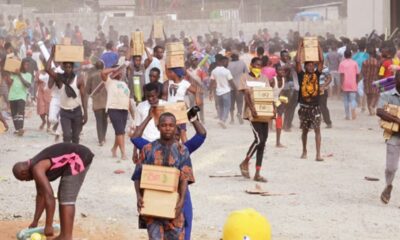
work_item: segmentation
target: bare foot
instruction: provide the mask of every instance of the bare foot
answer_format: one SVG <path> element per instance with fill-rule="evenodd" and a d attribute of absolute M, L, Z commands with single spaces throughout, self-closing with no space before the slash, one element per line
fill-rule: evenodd
<path fill-rule="evenodd" d="M 17 133 L 18 136 L 22 137 L 24 134 L 25 130 L 23 129 L 19 129 Z"/>
<path fill-rule="evenodd" d="M 280 144 L 276 144 L 276 147 L 279 148 L 285 148 L 287 147 L 283 145 L 279 143 Z"/>
<path fill-rule="evenodd" d="M 125 153 L 123 154 L 121 154 L 121 160 L 127 160 L 127 157 Z"/>
<path fill-rule="evenodd" d="M 318 156 L 316 157 L 316 161 L 320 161 L 318 162 L 324 161 L 324 159 L 322 157 Z"/>
<path fill-rule="evenodd" d="M 44 122 L 43 121 L 39 128 L 39 130 L 43 130 L 46 123 Z"/>
<path fill-rule="evenodd" d="M 117 158 L 117 152 L 116 154 L 117 149 L 115 148 L 113 148 L 111 149 L 112 155 L 113 158 Z"/>
<path fill-rule="evenodd" d="M 307 152 L 303 152 L 301 156 L 301 159 L 307 159 Z"/>
<path fill-rule="evenodd" d="M 248 164 L 241 163 L 240 165 L 239 165 L 242 176 L 246 178 L 250 178 L 248 167 Z"/>
<path fill-rule="evenodd" d="M 254 177 L 254 181 L 258 182 L 262 182 L 265 183 L 269 181 L 265 178 L 259 175 L 257 175 Z"/>

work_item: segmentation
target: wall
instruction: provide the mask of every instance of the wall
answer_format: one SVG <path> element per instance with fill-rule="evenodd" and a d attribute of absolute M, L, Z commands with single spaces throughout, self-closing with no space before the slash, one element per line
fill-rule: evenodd
<path fill-rule="evenodd" d="M 378 34 L 385 33 L 386 29 L 390 29 L 390 4 L 389 0 L 347 0 L 348 7 L 347 8 L 348 13 L 347 14 L 348 18 L 347 25 L 348 32 L 350 37 L 358 37 L 367 33 L 370 33 L 374 28 Z"/>
<path fill-rule="evenodd" d="M 172 34 L 179 36 L 179 32 L 183 30 L 187 35 L 195 36 L 213 31 L 221 32 L 228 37 L 237 37 L 240 29 L 245 33 L 247 39 L 250 40 L 253 34 L 260 29 L 267 28 L 272 36 L 277 31 L 281 37 L 285 37 L 289 30 L 300 31 L 301 35 L 309 32 L 314 35 L 325 35 L 326 31 L 332 33 L 339 37 L 340 36 L 346 35 L 346 27 L 345 20 L 328 21 L 318 22 L 276 22 L 254 23 L 241 23 L 237 20 L 178 20 L 176 21 L 164 19 L 165 28 L 168 36 Z M 34 14 L 26 12 L 23 16 L 32 20 L 36 17 L 39 17 L 47 24 L 49 20 L 55 20 L 56 24 L 56 28 L 60 38 L 65 29 L 65 25 L 69 22 L 73 25 L 79 25 L 84 37 L 90 40 L 94 39 L 97 26 L 103 21 L 105 14 L 89 13 L 80 13 L 46 14 L 40 13 Z M 130 35 L 131 32 L 137 29 L 144 31 L 147 36 L 150 32 L 153 21 L 153 17 L 108 17 L 103 27 L 103 31 L 107 34 L 109 25 L 113 25 L 116 30 L 121 34 Z M 9 7 L 15 15 L 18 15 L 18 9 L 19 5 L 0 5 L 0 9 L 7 13 Z"/>
<path fill-rule="evenodd" d="M 185 33 L 194 37 L 198 35 L 207 33 L 210 31 L 216 31 L 221 32 L 228 37 L 237 37 L 240 29 L 245 33 L 247 39 L 251 39 L 252 35 L 258 31 L 258 29 L 268 28 L 271 35 L 278 32 L 281 37 L 285 37 L 289 30 L 300 31 L 301 35 L 309 32 L 314 35 L 324 35 L 328 32 L 332 33 L 339 37 L 340 36 L 346 35 L 346 25 L 344 20 L 317 22 L 276 22 L 254 23 L 243 23 L 233 20 L 178 20 L 176 21 L 164 19 L 164 23 L 165 29 L 168 36 L 172 34 L 179 36 L 180 31 L 185 31 Z M 103 21 L 104 15 L 90 14 L 81 15 L 77 14 L 64 14 L 61 16 L 50 14 L 46 15 L 42 14 L 39 16 L 44 20 L 55 19 L 58 31 L 63 31 L 67 22 L 79 25 L 85 38 L 93 39 L 95 35 L 96 27 L 99 23 Z M 107 34 L 109 25 L 113 25 L 116 30 L 121 34 L 128 35 L 137 29 L 144 31 L 146 36 L 150 33 L 153 20 L 149 17 L 128 17 L 124 18 L 114 17 L 108 17 L 103 27 L 103 31 Z"/>

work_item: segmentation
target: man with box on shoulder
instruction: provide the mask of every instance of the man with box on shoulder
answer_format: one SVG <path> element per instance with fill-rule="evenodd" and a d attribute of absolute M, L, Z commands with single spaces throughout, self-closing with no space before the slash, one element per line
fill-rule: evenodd
<path fill-rule="evenodd" d="M 315 133 L 316 149 L 316 161 L 323 161 L 320 153 L 321 139 L 321 133 L 320 129 L 321 121 L 321 111 L 319 106 L 320 98 L 320 88 L 319 79 L 323 69 L 323 56 L 322 49 L 318 46 L 319 60 L 317 63 L 309 61 L 304 62 L 304 71 L 301 61 L 304 49 L 304 45 L 302 40 L 300 40 L 296 58 L 296 70 L 298 75 L 299 87 L 300 88 L 299 97 L 300 108 L 298 112 L 300 121 L 300 127 L 302 130 L 302 139 L 303 151 L 301 156 L 302 160 L 307 158 L 307 136 L 310 129 L 314 129 Z M 315 64 L 317 64 L 317 68 L 315 70 Z"/>
<path fill-rule="evenodd" d="M 137 196 L 137 205 L 139 213 L 144 206 L 143 197 L 143 193 L 140 187 L 140 182 L 143 164 L 170 167 L 174 167 L 179 169 L 180 173 L 178 189 L 179 197 L 176 206 L 175 218 L 170 220 L 162 218 L 148 216 L 144 217 L 146 224 L 150 240 L 183 240 L 185 235 L 184 224 L 184 217 L 182 212 L 188 184 L 194 183 L 194 179 L 191 161 L 188 149 L 182 144 L 175 140 L 176 124 L 176 117 L 170 113 L 164 113 L 160 116 L 159 121 L 158 128 L 160 132 L 160 139 L 157 140 L 145 146 L 141 152 L 141 156 L 136 166 L 132 179 L 135 183 L 135 188 Z"/>
<path fill-rule="evenodd" d="M 63 134 L 63 142 L 68 142 L 79 143 L 79 137 L 83 126 L 87 121 L 87 102 L 85 90 L 85 83 L 82 76 L 77 76 L 73 71 L 74 62 L 63 62 L 62 67 L 64 72 L 63 74 L 57 73 L 51 68 L 55 53 L 55 46 L 52 49 L 51 55 L 46 64 L 46 71 L 59 89 L 61 90 L 60 103 L 61 110 L 60 111 L 60 118 Z"/>
<path fill-rule="evenodd" d="M 388 204 L 391 197 L 391 193 L 393 186 L 392 184 L 399 164 L 400 152 L 400 133 L 393 133 L 386 143 L 386 168 L 385 170 L 386 186 L 384 190 L 381 195 L 381 200 L 384 204 Z M 391 104 L 393 105 L 400 106 L 400 72 L 397 72 L 395 76 L 396 86 L 395 88 L 389 91 L 382 94 L 379 101 L 377 111 L 377 115 L 381 120 L 389 122 L 394 123 L 400 124 L 400 119 L 397 117 L 392 115 L 384 110 L 384 106 L 387 104 Z"/>
<path fill-rule="evenodd" d="M 269 128 L 268 127 L 268 122 L 260 122 L 254 121 L 258 116 L 254 103 L 251 92 L 252 88 L 263 87 L 269 87 L 270 85 L 268 80 L 265 76 L 261 75 L 261 71 L 262 61 L 260 58 L 256 57 L 251 60 L 251 65 L 250 72 L 243 74 L 240 83 L 238 90 L 244 93 L 245 106 L 243 116 L 243 118 L 250 121 L 252 129 L 254 136 L 254 140 L 249 149 L 247 153 L 245 158 L 240 165 L 241 174 L 246 178 L 250 178 L 249 169 L 249 163 L 254 154 L 256 154 L 256 172 L 254 177 L 254 181 L 261 182 L 267 182 L 267 179 L 261 176 L 260 174 L 264 153 L 265 146 L 267 141 Z"/>

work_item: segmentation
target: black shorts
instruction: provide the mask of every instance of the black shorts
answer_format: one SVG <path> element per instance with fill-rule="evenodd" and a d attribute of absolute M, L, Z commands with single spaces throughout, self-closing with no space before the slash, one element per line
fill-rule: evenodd
<path fill-rule="evenodd" d="M 115 131 L 115 135 L 121 135 L 125 134 L 126 123 L 127 123 L 128 112 L 127 110 L 115 109 L 108 109 L 108 114 L 110 118 L 112 125 Z"/>
<path fill-rule="evenodd" d="M 303 129 L 316 129 L 320 127 L 321 123 L 321 111 L 319 106 L 308 106 L 300 105 L 300 108 L 298 112 L 299 117 L 300 121 L 300 128 Z"/>
<path fill-rule="evenodd" d="M 58 196 L 59 204 L 62 205 L 75 205 L 76 200 L 81 187 L 83 183 L 88 170 L 89 170 L 90 164 L 85 167 L 85 170 L 77 175 L 70 175 L 61 177 L 58 190 Z"/>

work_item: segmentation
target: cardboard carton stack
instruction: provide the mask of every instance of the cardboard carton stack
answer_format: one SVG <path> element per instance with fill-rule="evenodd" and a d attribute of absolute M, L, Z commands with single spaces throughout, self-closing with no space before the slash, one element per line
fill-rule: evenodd
<path fill-rule="evenodd" d="M 162 105 L 157 106 L 154 112 L 153 113 L 153 118 L 155 122 L 156 126 L 158 124 L 159 118 L 161 114 L 167 112 L 171 113 L 175 116 L 177 123 L 177 124 L 181 124 L 186 123 L 189 121 L 187 115 L 187 107 L 185 103 L 183 102 L 179 102 L 175 103 L 170 103 Z"/>
<path fill-rule="evenodd" d="M 384 130 L 384 137 L 385 139 L 389 139 L 394 132 L 399 132 L 400 128 L 399 124 L 391 122 L 389 122 L 381 120 L 380 123 L 381 128 L 385 129 Z M 384 106 L 384 110 L 390 114 L 392 115 L 400 118 L 400 111 L 399 106 L 395 105 L 388 104 Z"/>
<path fill-rule="evenodd" d="M 55 62 L 83 62 L 84 60 L 84 50 L 83 46 L 65 45 L 56 45 L 55 54 Z"/>
<path fill-rule="evenodd" d="M 140 214 L 144 216 L 159 217 L 159 218 L 174 219 L 175 217 L 175 210 L 177 202 L 179 198 L 178 190 L 180 171 L 173 167 L 167 167 L 151 165 L 143 165 L 140 186 L 140 188 L 144 190 L 143 198 L 144 206 L 141 210 Z"/>
<path fill-rule="evenodd" d="M 164 37 L 163 28 L 164 28 L 163 24 L 164 25 L 162 20 L 155 20 L 153 24 L 154 32 L 153 32 L 155 40 L 156 39 L 163 39 Z"/>
<path fill-rule="evenodd" d="M 144 53 L 144 33 L 142 32 L 136 31 L 131 34 L 131 55 L 134 56 L 142 56 Z"/>
<path fill-rule="evenodd" d="M 303 50 L 302 62 L 312 61 L 313 62 L 319 61 L 319 48 L 318 38 L 316 37 L 304 37 L 303 42 L 304 52 Z"/>
<path fill-rule="evenodd" d="M 260 122 L 269 122 L 275 116 L 274 111 L 274 99 L 273 92 L 272 88 L 268 87 L 259 87 L 255 88 L 252 88 L 252 96 L 255 108 L 257 112 L 258 116 L 251 121 Z"/>
<path fill-rule="evenodd" d="M 170 43 L 166 44 L 166 67 L 168 68 L 183 67 L 185 66 L 184 51 L 184 46 L 182 42 L 172 42 L 174 43 Z"/>

